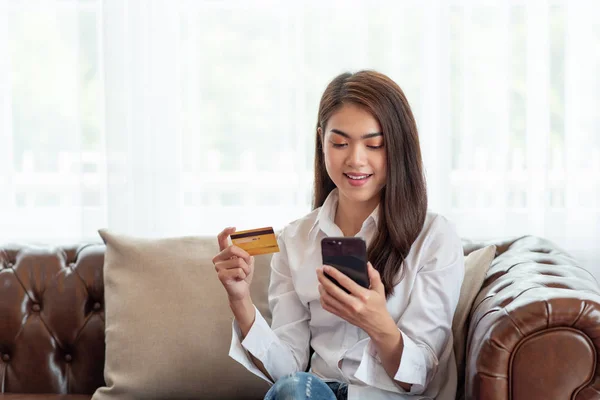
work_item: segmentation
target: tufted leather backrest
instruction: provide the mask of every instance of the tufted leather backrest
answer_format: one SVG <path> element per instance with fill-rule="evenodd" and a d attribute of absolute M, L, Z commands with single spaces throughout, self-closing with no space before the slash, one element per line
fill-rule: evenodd
<path fill-rule="evenodd" d="M 600 368 L 596 367 L 600 345 L 600 290 L 594 278 L 571 257 L 548 241 L 533 236 L 514 239 L 482 243 L 464 242 L 465 255 L 488 244 L 497 245 L 497 253 L 471 311 L 467 347 L 467 398 L 491 400 L 518 399 L 600 399 Z M 75 247 L 53 248 L 28 246 L 0 248 L 0 393 L 24 393 L 91 394 L 102 385 L 105 353 L 104 330 L 103 244 Z"/>
<path fill-rule="evenodd" d="M 89 245 L 84 247 L 56 248 L 36 248 L 32 247 L 0 249 L 0 393 L 70 393 L 91 394 L 103 384 L 104 354 L 104 296 L 103 277 L 104 245 Z"/>

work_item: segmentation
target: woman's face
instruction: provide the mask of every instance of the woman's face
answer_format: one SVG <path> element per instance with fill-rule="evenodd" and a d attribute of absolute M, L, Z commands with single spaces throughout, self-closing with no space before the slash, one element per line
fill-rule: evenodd
<path fill-rule="evenodd" d="M 384 186 L 386 181 L 386 151 L 384 147 L 384 138 L 380 125 L 373 115 L 364 109 L 352 104 L 345 104 L 331 116 L 327 124 L 325 132 L 318 131 L 322 135 L 324 156 L 327 173 L 338 189 L 341 200 L 353 203 L 367 203 L 373 207 L 379 202 L 381 190 Z"/>

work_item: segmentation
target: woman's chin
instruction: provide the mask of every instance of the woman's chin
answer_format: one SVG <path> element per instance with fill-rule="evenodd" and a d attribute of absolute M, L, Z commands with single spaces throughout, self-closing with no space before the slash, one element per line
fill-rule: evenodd
<path fill-rule="evenodd" d="M 379 201 L 379 192 L 375 192 L 372 190 L 358 190 L 355 188 L 345 189 L 338 188 L 341 197 L 343 196 L 348 202 L 357 204 L 370 202 Z"/>

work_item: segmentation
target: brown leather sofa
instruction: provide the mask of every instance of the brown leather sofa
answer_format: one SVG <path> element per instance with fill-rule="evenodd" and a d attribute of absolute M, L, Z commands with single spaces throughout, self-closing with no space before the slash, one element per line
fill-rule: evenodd
<path fill-rule="evenodd" d="M 581 400 L 600 399 L 600 372 L 597 367 L 600 344 L 600 288 L 592 275 L 567 254 L 548 241 L 533 237 L 496 241 L 497 253 L 471 311 L 467 344 L 466 377 L 467 399 L 497 400 L 557 400 L 566 399 Z M 0 399 L 89 399 L 96 388 L 103 385 L 104 351 L 103 245 L 92 244 L 57 248 L 22 246 L 0 247 Z M 465 255 L 489 243 L 464 241 Z"/>

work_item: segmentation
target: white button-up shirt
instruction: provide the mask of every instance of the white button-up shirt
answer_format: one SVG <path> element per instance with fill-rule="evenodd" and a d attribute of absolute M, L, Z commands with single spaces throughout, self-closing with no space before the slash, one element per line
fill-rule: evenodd
<path fill-rule="evenodd" d="M 456 390 L 456 368 L 453 347 L 452 322 L 464 274 L 464 259 L 461 241 L 452 225 L 443 217 L 432 213 L 428 213 L 422 230 L 404 261 L 402 279 L 394 285 L 394 294 L 387 299 L 387 309 L 399 328 L 404 344 L 400 365 L 395 375 L 395 380 L 412 384 L 410 393 L 395 384 L 386 372 L 366 332 L 321 308 L 316 270 L 322 263 L 320 244 L 322 237 L 344 235 L 334 221 L 338 198 L 337 188 L 328 197 L 323 205 L 303 218 L 289 224 L 278 237 L 280 252 L 272 256 L 269 295 L 269 306 L 272 313 L 271 328 L 257 309 L 255 322 L 243 340 L 235 320 L 229 355 L 256 375 L 271 382 L 252 362 L 248 353 L 259 359 L 274 380 L 307 368 L 310 346 L 315 350 L 311 360 L 311 372 L 326 381 L 339 381 L 348 383 L 348 399 L 436 399 L 447 400 L 454 399 Z M 369 246 L 377 231 L 378 213 L 377 208 L 364 222 L 357 236 L 364 238 Z"/>

